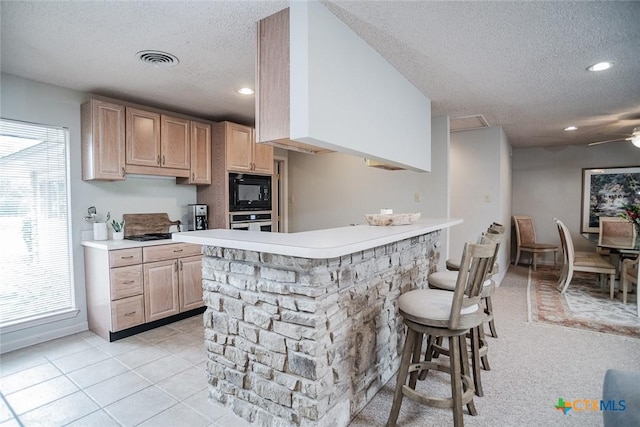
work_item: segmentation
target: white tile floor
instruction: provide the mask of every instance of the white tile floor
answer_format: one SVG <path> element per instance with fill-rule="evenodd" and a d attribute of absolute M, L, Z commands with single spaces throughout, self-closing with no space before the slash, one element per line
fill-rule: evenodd
<path fill-rule="evenodd" d="M 0 355 L 0 427 L 27 426 L 78 426 L 102 427 L 115 426 L 176 427 L 180 426 L 241 427 L 251 425 L 220 404 L 209 401 L 205 369 L 206 357 L 203 341 L 202 316 L 198 315 L 178 322 L 110 343 L 89 331 Z"/>

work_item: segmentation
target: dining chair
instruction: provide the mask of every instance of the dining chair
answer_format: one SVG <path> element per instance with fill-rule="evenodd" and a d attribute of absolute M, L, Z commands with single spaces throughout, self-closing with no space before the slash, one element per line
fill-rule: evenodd
<path fill-rule="evenodd" d="M 622 217 L 599 217 L 599 235 L 598 246 L 610 246 L 624 248 L 633 248 L 635 244 L 636 234 L 636 228 L 634 223 Z M 604 248 L 600 248 L 603 252 L 608 254 L 610 252 Z"/>
<path fill-rule="evenodd" d="M 398 307 L 407 331 L 390 414 L 386 426 L 392 427 L 396 425 L 403 399 L 407 397 L 425 405 L 453 409 L 453 426 L 463 427 L 463 406 L 466 405 L 470 415 L 478 415 L 473 399 L 475 390 L 474 384 L 470 376 L 469 359 L 465 335 L 483 322 L 484 314 L 480 306 L 480 293 L 495 256 L 495 243 L 477 244 L 468 242 L 464 245 L 461 265 L 454 292 L 431 289 L 416 289 L 402 294 L 398 300 Z M 451 397 L 429 396 L 416 390 L 417 381 L 421 372 L 435 370 L 450 374 Z M 425 335 L 429 337 L 428 342 L 432 342 L 434 337 L 447 337 L 449 342 L 449 363 L 445 364 L 421 359 L 422 342 Z M 427 359 L 431 353 L 427 347 Z"/>
<path fill-rule="evenodd" d="M 554 259 L 554 268 L 556 265 L 556 257 L 558 250 L 558 246 L 554 244 L 544 243 L 540 243 L 536 241 L 536 234 L 533 220 L 530 216 L 522 215 L 514 215 L 513 220 L 516 237 L 516 255 L 514 265 L 518 264 L 522 252 L 527 252 L 531 254 L 532 258 L 531 262 L 535 271 L 537 267 L 537 254 L 553 253 Z"/>
<path fill-rule="evenodd" d="M 582 252 L 577 257 L 576 255 L 572 239 L 569 230 L 561 220 L 554 218 L 558 228 L 563 252 L 563 268 L 561 272 L 558 284 L 558 289 L 564 294 L 572 279 L 574 272 L 585 272 L 598 274 L 601 279 L 607 276 L 609 277 L 610 299 L 613 299 L 616 273 L 616 267 L 609 262 L 600 255 L 595 252 Z"/>
<path fill-rule="evenodd" d="M 629 284 L 636 284 L 636 293 L 637 315 L 640 318 L 640 298 L 638 298 L 640 287 L 640 254 L 634 259 L 626 259 L 622 261 L 621 280 L 622 284 L 621 285 L 623 293 L 623 303 L 627 304 L 627 296 L 629 289 Z"/>

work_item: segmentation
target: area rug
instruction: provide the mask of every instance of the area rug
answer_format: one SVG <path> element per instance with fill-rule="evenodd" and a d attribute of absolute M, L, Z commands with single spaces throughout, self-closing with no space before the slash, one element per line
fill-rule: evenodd
<path fill-rule="evenodd" d="M 636 313 L 635 295 L 630 296 L 631 302 L 623 304 L 620 297 L 610 300 L 608 285 L 604 291 L 596 281 L 596 275 L 584 273 L 576 273 L 565 293 L 561 295 L 557 288 L 559 270 L 548 267 L 538 267 L 537 271 L 530 271 L 530 317 L 531 321 L 551 324 L 574 328 L 634 337 L 640 338 L 640 320 Z"/>

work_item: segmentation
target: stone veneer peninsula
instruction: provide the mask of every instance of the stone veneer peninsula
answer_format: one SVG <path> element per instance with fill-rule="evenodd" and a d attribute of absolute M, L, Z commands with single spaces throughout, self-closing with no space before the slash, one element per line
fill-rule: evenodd
<path fill-rule="evenodd" d="M 425 286 L 428 273 L 436 268 L 439 258 L 440 230 L 461 223 L 458 219 L 425 218 L 412 225 L 378 227 L 365 225 L 287 234 L 224 229 L 175 233 L 172 240 L 203 245 L 203 271 L 205 342 L 208 355 L 209 397 L 232 408 L 235 413 L 258 425 L 279 426 L 346 426 L 395 373 L 398 367 L 404 338 L 402 321 L 398 313 L 397 299 L 403 292 Z"/>

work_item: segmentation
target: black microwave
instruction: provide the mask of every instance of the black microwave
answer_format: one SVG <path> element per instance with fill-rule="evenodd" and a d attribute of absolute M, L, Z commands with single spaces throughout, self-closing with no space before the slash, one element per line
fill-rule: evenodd
<path fill-rule="evenodd" d="M 272 210 L 271 195 L 271 176 L 253 175 L 245 174 L 229 173 L 229 211 L 268 210 Z"/>

